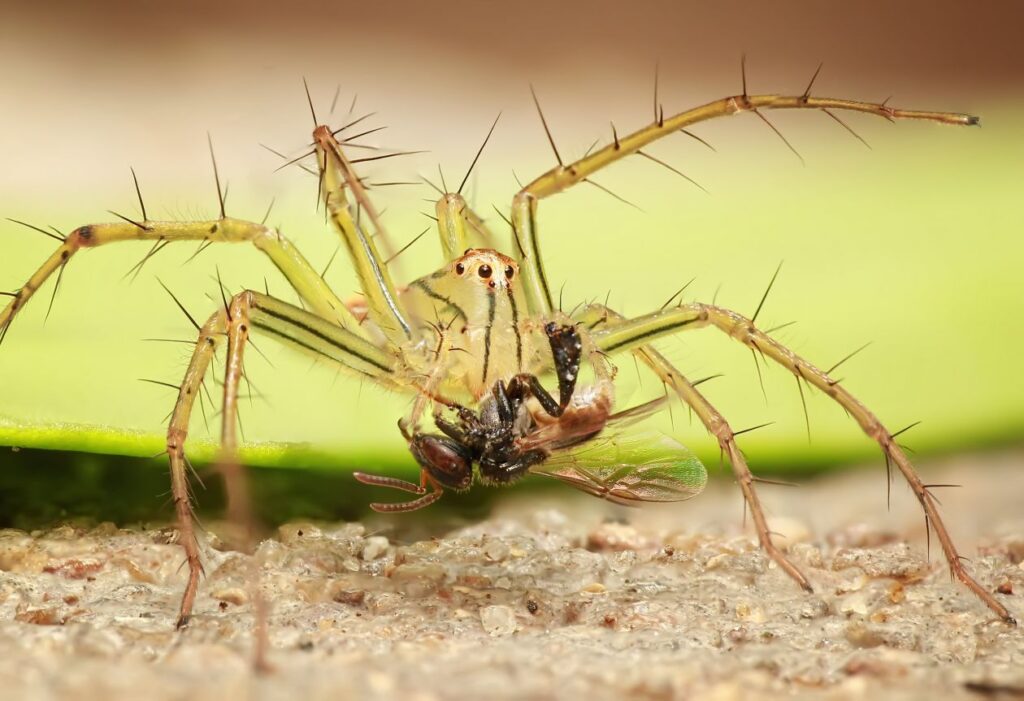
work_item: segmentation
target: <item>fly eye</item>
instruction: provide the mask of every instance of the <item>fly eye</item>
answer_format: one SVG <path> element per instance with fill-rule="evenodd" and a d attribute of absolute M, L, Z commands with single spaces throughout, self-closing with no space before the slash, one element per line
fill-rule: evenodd
<path fill-rule="evenodd" d="M 514 268 L 510 265 L 505 268 L 505 275 L 508 280 L 512 279 L 514 275 Z"/>
<path fill-rule="evenodd" d="M 455 267 L 455 270 L 457 274 L 462 275 L 465 271 L 465 266 L 461 263 L 457 263 Z"/>
<path fill-rule="evenodd" d="M 490 278 L 492 274 L 492 270 L 490 266 L 486 264 L 484 264 L 479 267 L 478 272 L 479 276 L 485 279 Z"/>

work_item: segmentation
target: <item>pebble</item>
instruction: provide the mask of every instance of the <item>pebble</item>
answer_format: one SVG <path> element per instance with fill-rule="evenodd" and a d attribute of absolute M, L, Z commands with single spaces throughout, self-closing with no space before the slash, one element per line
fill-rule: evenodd
<path fill-rule="evenodd" d="M 514 613 L 510 607 L 503 605 L 494 605 L 481 608 L 480 613 L 481 623 L 485 631 L 492 636 L 503 636 L 512 634 L 516 629 L 516 621 Z"/>
<path fill-rule="evenodd" d="M 390 545 L 388 538 L 381 536 L 370 536 L 365 539 L 361 554 L 362 561 L 371 561 L 380 557 L 386 553 Z"/>

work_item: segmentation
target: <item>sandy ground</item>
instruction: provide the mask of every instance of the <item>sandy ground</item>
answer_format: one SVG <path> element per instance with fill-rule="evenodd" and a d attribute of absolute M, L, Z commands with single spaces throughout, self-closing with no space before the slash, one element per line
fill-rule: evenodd
<path fill-rule="evenodd" d="M 950 580 L 936 548 L 926 560 L 923 522 L 901 484 L 895 485 L 889 513 L 879 465 L 791 488 L 762 487 L 776 529 L 788 538 L 790 554 L 814 584 L 815 594 L 804 594 L 765 557 L 742 527 L 738 491 L 724 480 L 682 507 L 624 510 L 567 490 L 507 495 L 487 521 L 410 526 L 412 517 L 347 524 L 288 523 L 261 544 L 255 556 L 271 606 L 272 674 L 256 675 L 250 669 L 253 621 L 247 577 L 252 558 L 219 547 L 216 535 L 207 535 L 206 572 L 194 621 L 184 632 L 174 632 L 173 618 L 184 579 L 173 529 L 57 528 L 43 532 L 0 531 L 0 687 L 3 698 L 46 699 L 354 699 L 743 698 L 1024 698 L 1024 633 L 999 622 L 978 601 Z M 941 493 L 951 526 L 978 579 L 1024 620 L 1024 509 L 1024 454 L 1015 452 L 931 462 L 924 471 L 928 481 L 965 485 Z"/>

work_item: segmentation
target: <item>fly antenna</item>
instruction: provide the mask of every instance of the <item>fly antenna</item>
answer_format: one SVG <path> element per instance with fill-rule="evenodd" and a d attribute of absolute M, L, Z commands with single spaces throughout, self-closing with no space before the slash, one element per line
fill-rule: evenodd
<path fill-rule="evenodd" d="M 488 142 L 501 116 L 501 112 L 499 112 L 491 126 L 483 142 L 478 150 L 469 167 L 456 193 L 460 195 L 469 178 L 471 173 Z"/>

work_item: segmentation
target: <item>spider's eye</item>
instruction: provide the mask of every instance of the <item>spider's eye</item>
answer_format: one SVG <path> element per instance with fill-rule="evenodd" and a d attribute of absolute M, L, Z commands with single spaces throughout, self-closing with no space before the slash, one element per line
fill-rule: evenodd
<path fill-rule="evenodd" d="M 514 268 L 510 265 L 505 268 L 505 275 L 508 280 L 512 279 L 514 275 Z"/>
<path fill-rule="evenodd" d="M 457 263 L 455 267 L 455 270 L 457 274 L 462 275 L 465 271 L 465 266 L 461 263 Z"/>
<path fill-rule="evenodd" d="M 484 264 L 479 267 L 478 271 L 479 277 L 486 279 L 492 276 L 492 270 L 490 266 L 486 264 Z"/>

